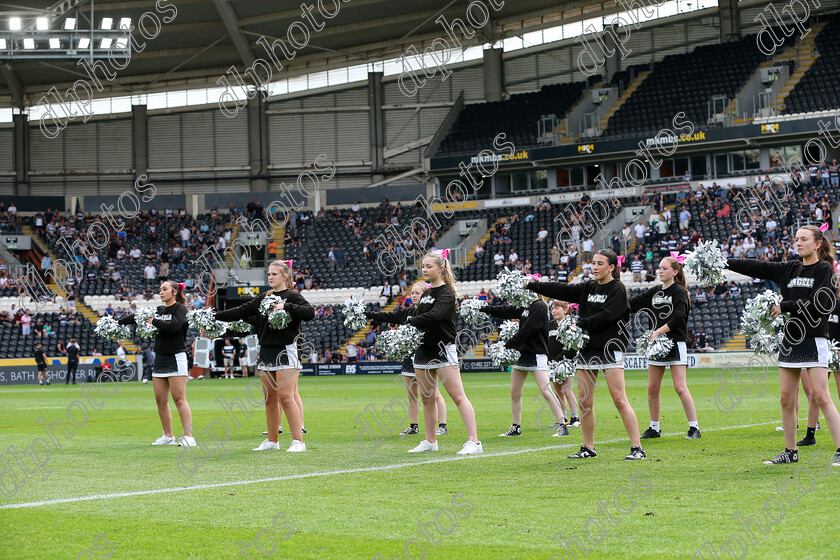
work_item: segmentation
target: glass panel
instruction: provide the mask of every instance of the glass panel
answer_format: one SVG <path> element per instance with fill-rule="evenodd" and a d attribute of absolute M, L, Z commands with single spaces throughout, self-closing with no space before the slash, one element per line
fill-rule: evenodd
<path fill-rule="evenodd" d="M 530 182 L 531 180 L 531 189 L 534 190 L 538 189 L 540 190 L 544 190 L 548 188 L 548 170 L 536 170 L 536 171 L 531 172 Z"/>
<path fill-rule="evenodd" d="M 584 184 L 583 175 L 583 168 L 579 167 L 571 168 L 571 186 L 581 186 Z"/>
<path fill-rule="evenodd" d="M 745 162 L 745 169 L 760 169 L 760 162 L 759 149 L 755 148 L 756 149 L 750 149 L 744 150 Z"/>
<path fill-rule="evenodd" d="M 528 182 L 528 173 L 515 173 L 511 175 L 512 183 L 512 192 L 519 192 L 528 190 L 529 187 Z"/>
<path fill-rule="evenodd" d="M 740 171 L 745 169 L 744 164 L 744 159 L 743 152 L 739 151 L 735 152 L 730 152 L 730 167 L 731 171 Z"/>

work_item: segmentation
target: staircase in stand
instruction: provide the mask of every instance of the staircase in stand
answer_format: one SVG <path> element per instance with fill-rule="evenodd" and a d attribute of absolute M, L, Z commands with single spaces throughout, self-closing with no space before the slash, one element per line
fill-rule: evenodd
<path fill-rule="evenodd" d="M 811 26 L 811 32 L 793 48 L 794 58 L 796 64 L 794 73 L 790 77 L 787 83 L 780 91 L 775 101 L 776 108 L 777 106 L 780 112 L 785 110 L 785 106 L 784 101 L 806 73 L 816 61 L 819 56 L 814 43 L 816 37 L 826 25 L 825 23 L 818 23 Z"/>
<path fill-rule="evenodd" d="M 651 71 L 644 71 L 639 74 L 631 83 L 625 91 L 621 95 L 611 109 L 601 117 L 600 123 L 600 127 L 602 131 L 606 130 L 610 118 L 614 115 L 636 90 L 649 75 Z"/>

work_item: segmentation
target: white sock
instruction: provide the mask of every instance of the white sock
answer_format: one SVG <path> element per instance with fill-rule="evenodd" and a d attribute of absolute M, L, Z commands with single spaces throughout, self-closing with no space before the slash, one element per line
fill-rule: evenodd
<path fill-rule="evenodd" d="M 653 430 L 660 431 L 660 425 L 659 421 L 650 421 L 650 426 Z"/>
<path fill-rule="evenodd" d="M 697 421 L 691 421 L 688 423 L 690 428 L 692 427 L 695 428 L 699 429 L 699 426 Z"/>

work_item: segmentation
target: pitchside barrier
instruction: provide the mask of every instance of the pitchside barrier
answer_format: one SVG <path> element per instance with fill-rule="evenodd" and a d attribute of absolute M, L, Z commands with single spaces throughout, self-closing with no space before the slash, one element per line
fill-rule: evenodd
<path fill-rule="evenodd" d="M 140 381 L 138 372 L 142 372 L 142 356 L 128 355 L 126 360 L 130 363 L 121 369 L 118 365 L 116 356 L 80 356 L 76 376 L 76 383 L 84 382 L 88 379 L 95 379 L 98 371 L 103 371 L 102 367 L 105 363 L 109 364 L 111 372 L 118 377 L 118 381 Z M 16 359 L 0 359 L 0 385 L 38 384 L 37 367 L 34 358 L 20 358 Z M 67 357 L 47 357 L 47 370 L 52 384 L 65 383 L 67 377 Z M 107 375 L 104 379 L 108 379 Z"/>
<path fill-rule="evenodd" d="M 400 375 L 402 363 L 398 362 L 364 361 L 355 363 L 321 364 L 302 363 L 302 375 L 311 376 L 387 374 L 385 375 Z M 687 353 L 689 368 L 760 367 L 776 361 L 768 357 L 763 360 L 752 352 L 723 352 Z M 0 385 L 37 384 L 37 369 L 34 359 L 30 358 L 0 360 Z M 97 363 L 109 362 L 113 371 L 116 366 L 116 356 L 104 356 L 100 357 L 81 357 L 77 373 L 77 383 L 95 375 Z M 66 358 L 48 358 L 48 372 L 53 383 L 63 383 L 67 377 Z M 478 372 L 499 371 L 489 359 L 464 359 L 461 363 L 461 372 Z M 120 373 L 120 381 L 140 381 L 138 371 L 142 371 L 142 356 L 128 355 L 128 361 L 134 366 Z M 648 370 L 647 357 L 637 354 L 625 354 L 625 370 Z"/>

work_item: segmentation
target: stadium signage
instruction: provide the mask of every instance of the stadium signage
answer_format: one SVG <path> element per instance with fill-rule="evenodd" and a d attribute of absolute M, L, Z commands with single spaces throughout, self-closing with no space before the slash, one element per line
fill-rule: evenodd
<path fill-rule="evenodd" d="M 774 134 L 780 131 L 780 123 L 769 123 L 767 124 L 761 124 L 761 134 Z"/>
<path fill-rule="evenodd" d="M 784 132 L 780 129 L 776 132 L 762 131 L 762 124 L 753 124 L 730 127 L 715 127 L 704 130 L 696 130 L 689 134 L 684 135 L 683 140 L 674 140 L 681 135 L 668 132 L 659 135 L 659 139 L 638 137 L 630 138 L 595 140 L 591 143 L 594 147 L 592 155 L 597 154 L 601 157 L 620 159 L 626 157 L 628 152 L 638 154 L 640 142 L 644 149 L 658 147 L 669 152 L 677 146 L 697 145 L 715 142 L 739 143 L 742 147 L 750 139 L 766 139 L 768 134 L 787 135 L 813 135 L 822 134 L 819 118 L 785 121 Z M 553 163 L 558 160 L 586 157 L 590 155 L 581 151 L 580 145 L 572 144 L 562 144 L 553 146 L 537 147 L 528 150 L 528 161 Z M 467 165 L 472 155 L 440 155 L 430 158 L 430 168 L 433 172 L 459 168 L 459 164 Z M 511 157 L 498 160 L 503 163 L 512 164 Z"/>
<path fill-rule="evenodd" d="M 706 140 L 706 135 L 705 131 L 700 131 L 690 135 L 682 135 L 678 136 L 674 135 L 658 135 L 652 138 L 648 138 L 644 141 L 646 146 L 656 146 L 671 145 L 686 142 L 690 142 Z"/>
<path fill-rule="evenodd" d="M 228 287 L 226 295 L 228 299 L 241 299 L 257 297 L 261 293 L 268 290 L 270 286 L 240 286 L 238 287 Z"/>
<path fill-rule="evenodd" d="M 593 144 L 587 144 L 583 145 L 578 145 L 577 148 L 578 153 L 583 154 L 589 154 L 594 153 L 595 149 L 595 145 Z"/>
<path fill-rule="evenodd" d="M 492 163 L 515 160 L 529 160 L 529 151 L 523 150 L 516 153 L 510 154 L 495 154 L 485 151 L 476 156 L 474 156 L 470 159 L 471 164 L 486 163 Z"/>
<path fill-rule="evenodd" d="M 4 236 L 2 239 L 4 244 L 8 249 L 15 250 L 31 250 L 31 236 L 25 235 L 21 235 L 19 236 Z"/>

